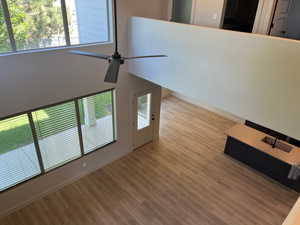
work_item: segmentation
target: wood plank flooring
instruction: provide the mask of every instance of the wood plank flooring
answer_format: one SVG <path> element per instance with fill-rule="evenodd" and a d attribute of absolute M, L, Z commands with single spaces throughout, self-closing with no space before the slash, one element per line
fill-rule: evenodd
<path fill-rule="evenodd" d="M 100 225 L 104 224 L 113 225 L 196 225 L 281 225 L 297 199 L 297 194 L 223 154 L 226 137 L 224 131 L 235 124 L 234 123 L 215 114 L 170 97 L 164 101 L 162 106 L 161 137 L 159 142 L 155 144 L 149 144 L 123 158 L 40 200 L 0 220 L 0 225 Z"/>

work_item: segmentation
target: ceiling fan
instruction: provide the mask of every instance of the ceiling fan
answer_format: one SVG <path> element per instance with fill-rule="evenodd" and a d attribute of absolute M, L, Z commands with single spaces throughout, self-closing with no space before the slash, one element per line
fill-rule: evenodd
<path fill-rule="evenodd" d="M 114 32 L 115 50 L 112 56 L 111 56 L 89 52 L 78 51 L 74 50 L 69 53 L 84 56 L 91 57 L 99 59 L 106 60 L 109 62 L 109 66 L 104 80 L 106 82 L 113 83 L 117 83 L 118 79 L 119 71 L 121 65 L 125 63 L 126 60 L 128 60 L 147 58 L 168 57 L 165 55 L 152 55 L 146 56 L 126 57 L 122 57 L 120 53 L 118 51 L 118 35 L 117 14 L 117 5 L 116 0 L 114 0 Z"/>

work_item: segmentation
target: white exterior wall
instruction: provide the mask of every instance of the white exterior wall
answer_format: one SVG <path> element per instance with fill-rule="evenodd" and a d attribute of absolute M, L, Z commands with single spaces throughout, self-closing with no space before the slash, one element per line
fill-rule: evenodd
<path fill-rule="evenodd" d="M 106 0 L 75 0 L 77 15 L 77 19 L 79 35 L 79 39 L 80 43 L 89 43 L 105 41 L 109 39 L 107 21 L 107 7 L 109 7 Z"/>

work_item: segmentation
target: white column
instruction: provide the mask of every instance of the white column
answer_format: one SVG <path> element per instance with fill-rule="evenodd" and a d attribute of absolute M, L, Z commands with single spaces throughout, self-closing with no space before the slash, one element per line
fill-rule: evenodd
<path fill-rule="evenodd" d="M 85 125 L 89 127 L 97 125 L 96 124 L 96 120 L 95 105 L 93 97 L 88 97 L 83 99 L 84 111 L 84 115 Z"/>

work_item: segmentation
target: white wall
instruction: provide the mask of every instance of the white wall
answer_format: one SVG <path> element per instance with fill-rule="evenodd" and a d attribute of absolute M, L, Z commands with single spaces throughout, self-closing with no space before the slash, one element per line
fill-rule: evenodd
<path fill-rule="evenodd" d="M 0 113 L 0 117 L 4 117 L 11 114 L 54 103 L 79 96 L 101 91 L 115 86 L 103 83 L 105 73 L 107 66 L 104 62 L 97 60 L 66 54 L 66 50 L 52 50 L 48 52 L 32 53 L 26 53 L 18 55 L 4 56 L 0 56 L 0 100 L 1 104 Z M 155 110 L 156 114 L 159 114 L 161 89 L 157 86 L 128 74 L 126 66 L 124 66 L 121 71 L 119 83 L 116 87 L 117 97 L 117 111 L 118 141 L 115 143 L 103 149 L 81 159 L 73 162 L 44 176 L 37 178 L 8 191 L 0 194 L 0 214 L 4 214 L 54 189 L 72 181 L 111 162 L 116 159 L 132 151 L 132 126 L 133 120 L 131 103 L 133 94 L 151 88 L 155 89 L 154 95 L 156 103 Z M 128 35 L 128 26 L 129 17 L 133 15 L 142 16 L 161 19 L 166 17 L 166 10 L 164 0 L 119 0 L 120 21 L 120 34 L 122 51 L 127 52 Z M 112 49 L 112 45 L 98 45 L 82 48 L 82 50 L 86 50 L 105 53 L 111 53 Z M 155 125 L 155 130 L 158 131 L 158 119 Z M 87 168 L 82 167 L 83 162 L 87 162 Z"/>
<path fill-rule="evenodd" d="M 141 77 L 186 96 L 191 97 L 199 101 L 242 118 L 250 120 L 298 139 L 300 139 L 300 106 L 299 102 L 300 94 L 300 78 L 299 74 L 300 68 L 300 42 L 297 41 L 259 35 L 181 24 L 141 18 L 132 18 L 132 37 L 131 50 L 133 54 L 159 53 L 168 54 L 168 58 L 155 60 L 132 62 L 129 67 L 131 72 Z"/>
<path fill-rule="evenodd" d="M 223 12 L 225 0 L 193 0 L 192 18 L 192 22 L 191 23 L 195 25 L 205 26 L 219 28 L 223 23 Z"/>

